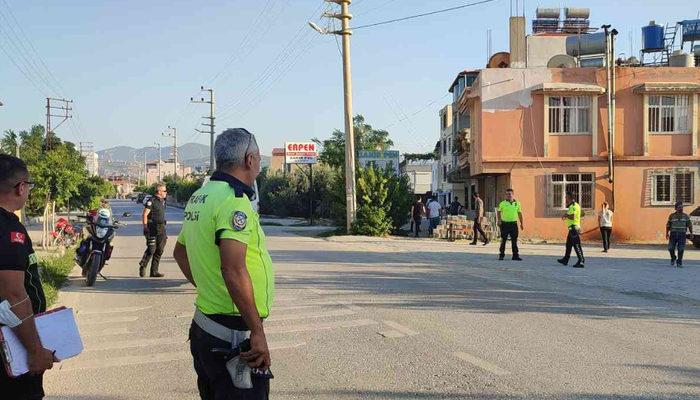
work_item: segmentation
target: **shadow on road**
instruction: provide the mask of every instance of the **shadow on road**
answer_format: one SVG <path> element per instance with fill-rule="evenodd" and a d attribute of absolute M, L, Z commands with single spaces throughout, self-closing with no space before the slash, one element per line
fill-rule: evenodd
<path fill-rule="evenodd" d="M 156 279 L 152 278 L 143 278 L 119 276 L 108 277 L 107 281 L 99 277 L 94 286 L 90 287 L 85 286 L 85 280 L 81 277 L 70 277 L 68 286 L 63 288 L 62 291 L 72 293 L 102 292 L 114 294 L 134 293 L 163 294 L 163 295 L 182 294 L 190 295 L 195 293 L 194 289 L 184 278 L 180 279 L 160 278 Z"/>
<path fill-rule="evenodd" d="M 382 299 L 379 304 L 395 308 L 440 310 L 459 309 L 489 313 L 531 312 L 562 314 L 572 314 L 593 318 L 647 318 L 652 317 L 678 320 L 678 316 L 638 308 L 609 305 L 594 298 L 579 299 L 561 289 L 570 282 L 561 281 L 562 286 L 549 289 L 532 289 L 519 284 L 519 280 L 527 272 L 545 272 L 550 268 L 584 280 L 590 272 L 589 268 L 581 270 L 564 267 L 556 263 L 556 256 L 527 256 L 527 264 L 510 261 L 496 261 L 494 255 L 470 253 L 412 252 L 398 252 L 381 253 L 361 251 L 284 251 L 270 251 L 274 263 L 284 263 L 302 267 L 323 264 L 336 264 L 351 265 L 350 269 L 341 273 L 324 268 L 312 268 L 310 272 L 296 271 L 292 274 L 278 274 L 277 283 L 287 288 L 307 288 L 328 289 L 339 295 L 365 293 L 371 296 L 395 296 Z M 613 289 L 616 294 L 639 298 L 685 305 L 700 306 L 700 302 L 691 298 L 662 293 L 638 292 Z M 499 281 L 491 277 L 482 277 L 491 268 L 509 271 L 510 280 Z M 659 275 L 678 273 L 676 269 L 659 267 Z M 560 283 L 556 274 L 552 273 L 545 278 L 556 286 Z M 648 263 L 650 259 L 615 259 L 629 262 L 632 266 L 636 260 Z M 589 266 L 605 260 L 591 257 Z M 683 316 L 684 320 L 700 318 L 695 312 L 693 317 Z"/>
<path fill-rule="evenodd" d="M 610 399 L 623 400 L 667 400 L 690 399 L 687 393 L 677 393 L 658 395 L 622 395 L 611 393 L 587 393 L 583 394 L 571 393 L 532 396 L 526 395 L 504 395 L 481 393 L 437 393 L 408 391 L 374 390 L 330 390 L 324 391 L 316 390 L 274 391 L 275 396 L 288 396 L 292 398 L 309 399 L 415 399 L 474 400 L 517 400 L 538 398 L 543 399 L 590 400 Z"/>

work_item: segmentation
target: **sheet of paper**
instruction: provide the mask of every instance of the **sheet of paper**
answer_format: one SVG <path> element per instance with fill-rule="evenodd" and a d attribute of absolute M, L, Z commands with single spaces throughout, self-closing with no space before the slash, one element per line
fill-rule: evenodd
<path fill-rule="evenodd" d="M 48 349 L 56 351 L 55 355 L 57 359 L 64 360 L 76 356 L 81 353 L 83 349 L 83 345 L 74 316 L 72 309 L 66 308 L 61 310 L 50 312 L 40 315 L 35 318 L 35 323 L 43 346 Z M 23 346 L 12 330 L 6 326 L 2 326 L 2 332 L 6 348 L 9 352 L 11 359 L 10 366 L 12 375 L 17 376 L 28 372 L 28 366 L 27 353 Z"/>

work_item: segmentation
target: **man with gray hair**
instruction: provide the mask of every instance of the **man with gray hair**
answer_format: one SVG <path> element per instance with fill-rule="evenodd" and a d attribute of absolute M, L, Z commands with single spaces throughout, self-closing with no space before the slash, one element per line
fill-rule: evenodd
<path fill-rule="evenodd" d="M 190 344 L 200 397 L 204 400 L 267 399 L 269 395 L 270 365 L 270 356 L 262 321 L 269 316 L 274 294 L 274 271 L 258 216 L 251 203 L 256 194 L 253 188 L 260 169 L 261 156 L 254 136 L 244 128 L 226 130 L 218 136 L 215 143 L 216 169 L 208 183 L 194 193 L 189 200 L 185 210 L 183 226 L 175 244 L 174 257 L 185 277 L 196 287 L 197 294 L 195 314 L 189 332 Z"/>

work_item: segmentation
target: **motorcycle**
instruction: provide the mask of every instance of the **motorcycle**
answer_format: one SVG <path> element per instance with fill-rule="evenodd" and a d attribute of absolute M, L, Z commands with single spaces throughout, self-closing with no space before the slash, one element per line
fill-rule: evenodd
<path fill-rule="evenodd" d="M 93 212 L 80 217 L 86 219 L 86 230 L 89 236 L 81 242 L 80 246 L 76 251 L 76 261 L 82 269 L 82 274 L 86 279 L 86 286 L 93 286 L 98 275 L 105 279 L 107 279 L 101 272 L 105 265 L 106 261 L 110 259 L 113 248 L 111 244 L 116 232 L 120 225 L 118 221 L 111 222 L 111 213 L 105 209 L 101 209 L 97 213 Z"/>

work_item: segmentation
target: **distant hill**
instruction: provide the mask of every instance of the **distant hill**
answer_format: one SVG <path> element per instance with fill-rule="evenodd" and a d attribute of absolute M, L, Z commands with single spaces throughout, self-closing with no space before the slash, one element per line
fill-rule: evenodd
<path fill-rule="evenodd" d="M 158 148 L 154 146 L 139 148 L 135 148 L 128 146 L 118 146 L 106 149 L 97 152 L 99 156 L 100 163 L 122 163 L 143 162 L 144 152 L 145 151 L 147 161 L 158 160 Z M 179 161 L 185 165 L 194 167 L 203 166 L 209 162 L 209 146 L 197 143 L 186 143 L 178 147 L 178 153 Z M 163 160 L 172 158 L 172 146 L 165 146 L 161 148 L 161 156 Z M 269 165 L 270 156 L 262 155 L 262 166 Z"/>

